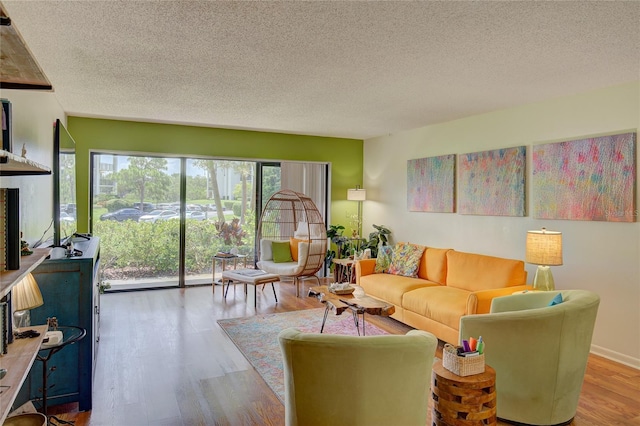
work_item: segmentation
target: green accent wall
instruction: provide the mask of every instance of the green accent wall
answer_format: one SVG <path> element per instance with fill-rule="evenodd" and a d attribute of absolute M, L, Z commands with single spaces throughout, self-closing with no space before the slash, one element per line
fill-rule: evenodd
<path fill-rule="evenodd" d="M 67 127 L 76 144 L 77 200 L 78 228 L 80 232 L 88 232 L 89 214 L 90 152 L 114 152 L 134 154 L 158 154 L 173 156 L 211 157 L 256 160 L 282 160 L 316 162 L 327 162 L 331 164 L 330 190 L 331 204 L 331 222 L 347 225 L 346 214 L 358 211 L 356 203 L 346 201 L 347 189 L 363 184 L 363 140 L 226 129 L 171 124 L 125 121 L 68 116 Z"/>

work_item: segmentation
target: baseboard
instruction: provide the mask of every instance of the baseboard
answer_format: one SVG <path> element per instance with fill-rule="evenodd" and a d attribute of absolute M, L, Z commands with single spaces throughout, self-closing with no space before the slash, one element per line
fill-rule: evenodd
<path fill-rule="evenodd" d="M 625 365 L 629 366 L 633 368 L 640 369 L 640 359 L 616 352 L 606 348 L 595 345 L 591 345 L 591 353 Z"/>

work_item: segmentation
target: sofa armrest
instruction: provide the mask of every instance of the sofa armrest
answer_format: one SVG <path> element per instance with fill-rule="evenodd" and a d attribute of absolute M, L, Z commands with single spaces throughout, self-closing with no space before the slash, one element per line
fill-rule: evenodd
<path fill-rule="evenodd" d="M 376 262 L 376 259 L 363 259 L 355 262 L 356 278 L 356 284 L 359 284 L 359 280 L 361 276 L 364 276 L 374 274 Z"/>
<path fill-rule="evenodd" d="M 467 314 L 480 314 L 489 313 L 490 311 L 493 298 L 503 296 L 510 295 L 516 292 L 528 290 L 528 291 L 532 290 L 532 286 L 528 285 L 522 285 L 518 286 L 512 286 L 498 289 L 482 290 L 471 292 L 468 297 L 467 302 Z"/>

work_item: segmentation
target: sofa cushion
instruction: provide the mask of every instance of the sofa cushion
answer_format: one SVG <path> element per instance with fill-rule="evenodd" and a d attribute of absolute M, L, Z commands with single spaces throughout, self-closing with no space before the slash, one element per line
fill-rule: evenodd
<path fill-rule="evenodd" d="M 277 263 L 272 260 L 262 260 L 257 262 L 257 267 L 260 269 L 272 274 L 287 276 L 294 276 L 300 273 L 305 267 L 299 265 L 297 262 L 293 262 Z"/>
<path fill-rule="evenodd" d="M 370 274 L 372 275 L 361 276 L 359 284 L 364 290 L 367 295 L 384 300 L 397 306 L 401 307 L 402 299 L 403 294 L 414 289 L 431 286 L 436 286 L 439 284 L 420 279 L 388 274 Z"/>
<path fill-rule="evenodd" d="M 448 326 L 454 329 L 458 329 L 459 325 L 460 317 L 466 314 L 467 300 L 470 292 L 464 290 L 446 286 L 441 286 L 437 285 L 416 289 L 405 293 L 402 299 L 402 307 L 406 310 L 421 315 Z"/>
<path fill-rule="evenodd" d="M 460 252 L 451 250 L 446 253 L 447 259 L 447 270 L 446 283 L 448 287 L 453 287 L 469 291 L 474 291 L 494 289 L 526 284 L 526 272 L 524 268 L 524 262 L 520 260 L 509 259 L 470 253 Z"/>
<path fill-rule="evenodd" d="M 420 261 L 426 247 L 408 243 L 397 243 L 394 248 L 392 260 L 389 269 L 389 274 L 400 275 L 408 277 L 417 277 L 417 274 Z"/>
<path fill-rule="evenodd" d="M 376 261 L 374 272 L 377 273 L 387 273 L 392 260 L 393 254 L 393 248 L 390 246 L 383 246 L 379 248 L 377 256 Z"/>
<path fill-rule="evenodd" d="M 278 263 L 292 262 L 293 260 L 291 252 L 290 242 L 286 242 L 272 241 L 271 245 L 272 249 L 273 257 L 273 262 Z"/>
<path fill-rule="evenodd" d="M 427 247 L 420 261 L 418 272 L 418 277 L 442 284 L 446 284 L 447 268 L 446 254 L 450 249 L 444 249 Z"/>

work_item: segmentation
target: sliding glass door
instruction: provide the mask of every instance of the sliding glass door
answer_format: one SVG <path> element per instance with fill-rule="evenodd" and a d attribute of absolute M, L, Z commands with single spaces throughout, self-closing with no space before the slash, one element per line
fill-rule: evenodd
<path fill-rule="evenodd" d="M 101 238 L 102 282 L 110 285 L 109 291 L 210 284 L 220 279 L 223 262 L 215 257 L 223 253 L 236 255 L 233 259 L 225 261 L 226 266 L 254 268 L 255 262 L 255 230 L 264 204 L 270 196 L 284 187 L 283 182 L 291 189 L 311 195 L 326 218 L 328 164 L 263 162 L 250 161 L 93 153 L 92 158 L 92 232 Z"/>
<path fill-rule="evenodd" d="M 102 154 L 94 154 L 93 161 L 92 205 L 93 233 L 101 238 L 101 251 L 102 281 L 110 284 L 112 290 L 122 290 L 176 286 L 179 282 L 180 238 L 180 159 L 174 158 Z"/>
<path fill-rule="evenodd" d="M 222 260 L 215 260 L 216 253 L 233 253 L 239 257 L 223 262 L 238 267 L 254 267 L 253 251 L 255 223 L 255 198 L 254 194 L 256 167 L 256 162 L 203 159 L 187 159 L 186 174 L 185 248 L 185 285 L 209 284 L 214 280 L 213 271 L 217 267 L 216 281 L 221 277 Z"/>

